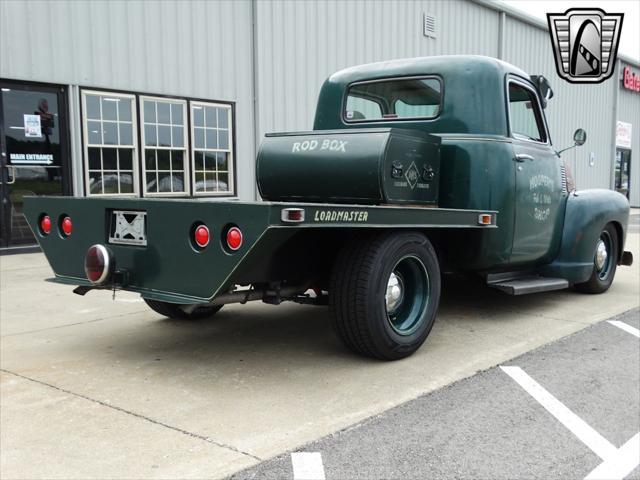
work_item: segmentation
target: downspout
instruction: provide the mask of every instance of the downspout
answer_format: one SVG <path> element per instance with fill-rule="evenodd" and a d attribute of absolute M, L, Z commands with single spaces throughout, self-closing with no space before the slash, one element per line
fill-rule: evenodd
<path fill-rule="evenodd" d="M 258 189 L 257 182 L 256 162 L 260 141 L 259 99 L 258 98 L 258 84 L 259 76 L 257 32 L 257 0 L 251 0 L 251 42 L 252 86 L 252 99 L 253 131 L 254 153 L 253 157 L 254 171 L 254 187 L 253 200 L 261 200 Z"/>
<path fill-rule="evenodd" d="M 498 42 L 498 49 L 497 58 L 504 61 L 505 39 L 506 14 L 504 11 L 500 11 L 499 14 Z"/>
<path fill-rule="evenodd" d="M 619 106 L 619 92 L 620 72 L 620 60 L 616 58 L 616 63 L 614 67 L 614 75 L 615 81 L 613 82 L 614 88 L 613 108 L 612 137 L 611 143 L 612 155 L 612 160 L 610 164 L 610 189 L 615 190 L 615 178 L 616 156 L 616 131 Z"/>

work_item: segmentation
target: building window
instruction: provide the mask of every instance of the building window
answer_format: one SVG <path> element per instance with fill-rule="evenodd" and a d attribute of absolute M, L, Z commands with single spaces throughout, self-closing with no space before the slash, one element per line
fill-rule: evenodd
<path fill-rule="evenodd" d="M 226 195 L 233 194 L 233 164 L 231 107 L 228 105 L 190 101 L 191 116 L 193 193 L 197 195 Z"/>
<path fill-rule="evenodd" d="M 103 91 L 81 90 L 86 195 L 140 195 L 140 188 L 143 196 L 227 196 L 234 195 L 234 174 L 232 105 L 228 104 L 139 94 L 115 93 Z"/>
<path fill-rule="evenodd" d="M 186 100 L 157 98 L 141 96 L 140 101 L 141 122 L 143 126 L 141 130 L 143 149 L 143 179 L 144 191 L 146 195 L 188 194 L 189 184 L 186 127 Z"/>
<path fill-rule="evenodd" d="M 86 182 L 86 191 L 88 195 L 132 195 L 137 193 L 136 124 L 134 109 L 134 96 L 104 92 L 82 91 L 83 121 Z"/>

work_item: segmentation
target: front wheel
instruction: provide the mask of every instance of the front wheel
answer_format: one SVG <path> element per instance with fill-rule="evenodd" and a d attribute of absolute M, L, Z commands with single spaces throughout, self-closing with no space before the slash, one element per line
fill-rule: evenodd
<path fill-rule="evenodd" d="M 576 284 L 575 288 L 581 292 L 595 294 L 602 293 L 608 290 L 612 283 L 615 275 L 619 253 L 619 245 L 617 232 L 612 224 L 607 224 L 596 242 L 594 254 L 593 267 L 592 274 L 587 282 Z"/>
<path fill-rule="evenodd" d="M 415 232 L 387 233 L 359 238 L 345 247 L 338 257 L 332 273 L 329 301 L 333 328 L 346 346 L 357 353 L 384 360 L 395 360 L 409 356 L 423 344 L 432 328 L 438 308 L 441 288 L 440 272 L 436 253 L 430 242 L 423 234 Z"/>
<path fill-rule="evenodd" d="M 153 310 L 163 316 L 174 319 L 189 320 L 193 320 L 207 318 L 212 316 L 222 308 L 222 305 L 217 306 L 201 305 L 185 305 L 159 301 L 144 299 L 145 303 Z"/>

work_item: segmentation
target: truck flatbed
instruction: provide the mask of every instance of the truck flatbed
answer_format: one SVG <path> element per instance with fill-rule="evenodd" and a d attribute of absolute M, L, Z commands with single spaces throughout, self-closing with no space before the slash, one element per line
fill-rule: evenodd
<path fill-rule="evenodd" d="M 188 199 L 125 199 L 38 197 L 25 199 L 25 208 L 29 219 L 39 218 L 45 214 L 54 219 L 67 216 L 73 219 L 73 234 L 67 237 L 57 234 L 39 235 L 39 240 L 55 274 L 54 282 L 84 286 L 92 286 L 86 276 L 83 262 L 86 251 L 98 242 L 108 246 L 116 260 L 117 283 L 109 286 L 139 293 L 146 299 L 187 304 L 198 304 L 210 301 L 241 279 L 236 273 L 251 269 L 271 258 L 278 246 L 301 230 L 352 229 L 416 229 L 497 228 L 497 212 L 473 210 L 398 206 L 348 205 L 277 202 L 226 202 Z M 146 245 L 113 243 L 114 212 L 144 213 L 144 232 Z M 221 240 L 221 234 L 231 224 L 242 230 L 243 244 L 236 252 L 228 252 Z M 213 243 L 207 248 L 198 250 L 191 241 L 193 226 L 200 223 L 208 225 Z M 283 211 L 303 211 L 303 221 L 283 221 Z M 481 223 L 480 215 L 485 215 L 485 224 Z M 37 225 L 31 225 L 35 233 L 39 230 Z M 45 204 L 47 211 L 40 211 Z"/>

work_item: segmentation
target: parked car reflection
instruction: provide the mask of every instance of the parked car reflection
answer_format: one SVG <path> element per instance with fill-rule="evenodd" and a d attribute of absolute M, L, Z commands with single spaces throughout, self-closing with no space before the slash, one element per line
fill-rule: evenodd
<path fill-rule="evenodd" d="M 170 175 L 159 176 L 159 179 L 153 178 L 147 182 L 146 188 L 148 193 L 171 193 L 169 192 L 178 193 L 185 193 L 185 188 L 182 173 Z"/>
<path fill-rule="evenodd" d="M 91 194 L 103 194 L 134 193 L 133 177 L 132 174 L 124 173 L 114 173 L 91 176 L 89 183 L 89 189 Z M 146 188 L 147 192 L 154 193 L 185 192 L 185 185 L 182 177 L 173 175 L 173 177 L 167 176 L 161 177 L 159 180 L 153 179 L 147 183 Z M 197 193 L 205 193 L 226 192 L 229 190 L 228 183 L 220 180 L 209 179 L 199 181 L 195 183 L 194 190 Z"/>
<path fill-rule="evenodd" d="M 134 193 L 133 174 L 125 173 L 115 173 L 97 174 L 91 173 L 89 181 L 89 190 L 91 194 L 106 194 L 129 193 Z"/>
<path fill-rule="evenodd" d="M 208 179 L 206 180 L 200 180 L 195 183 L 195 192 L 199 193 L 210 192 L 225 192 L 229 191 L 227 182 L 219 180 Z"/>

